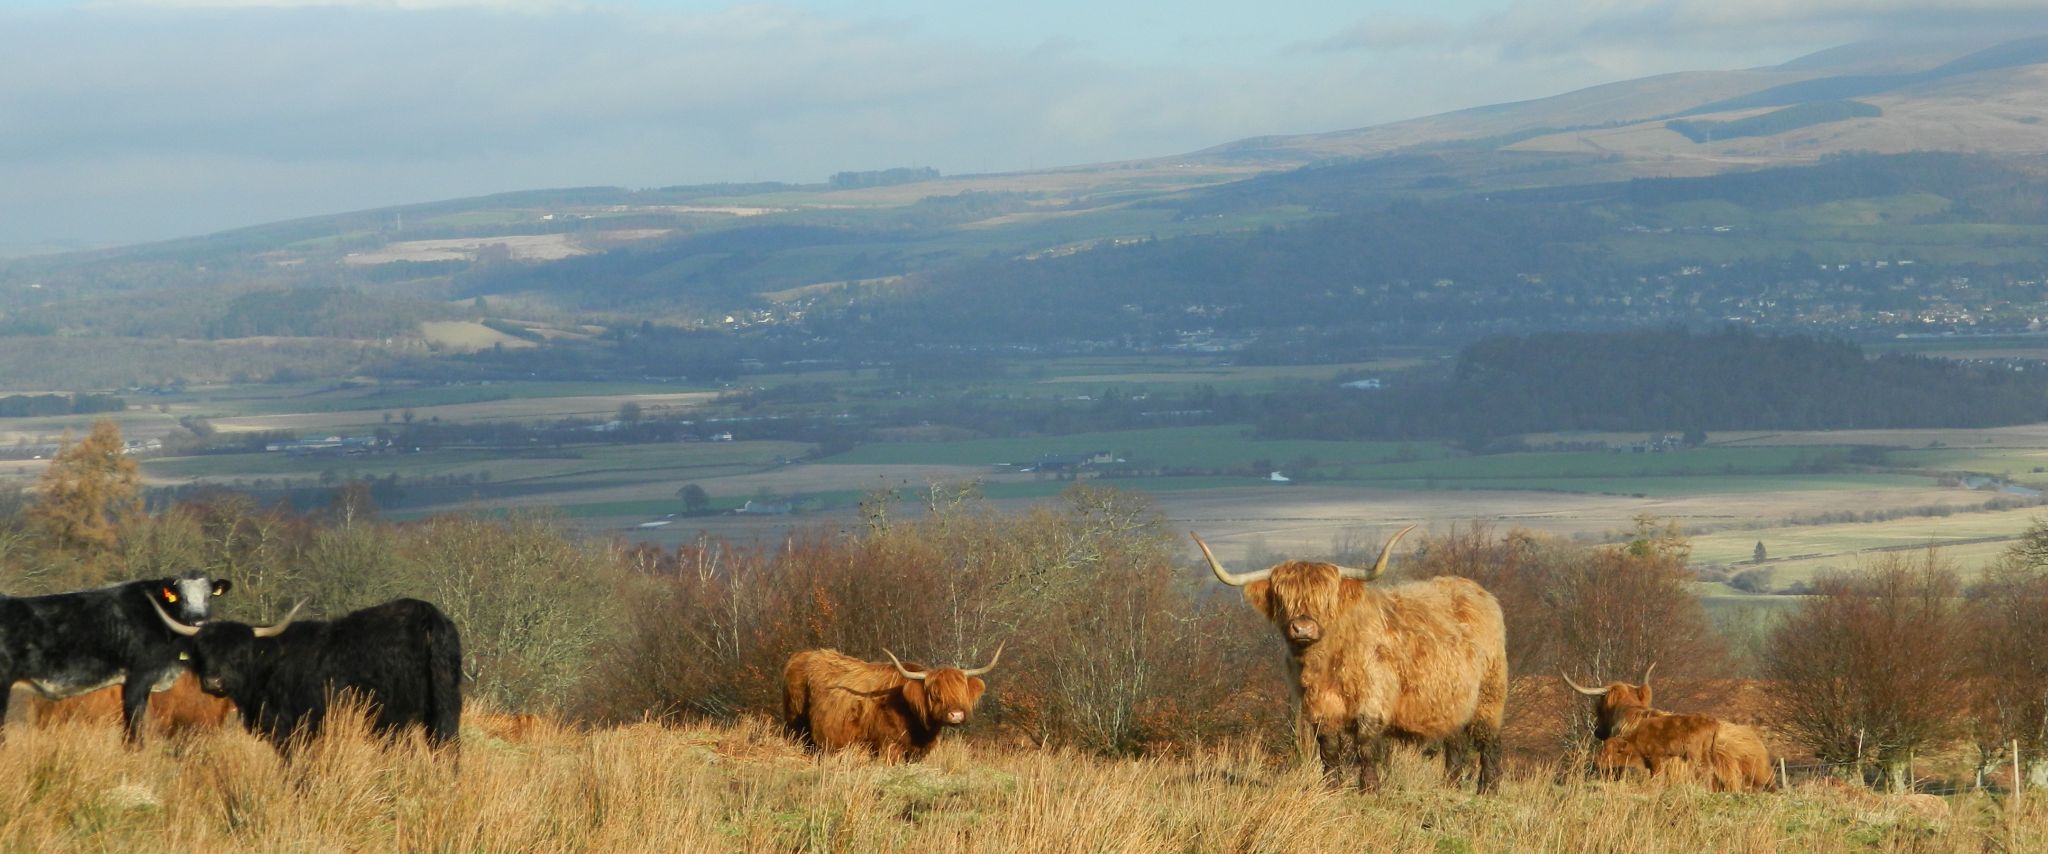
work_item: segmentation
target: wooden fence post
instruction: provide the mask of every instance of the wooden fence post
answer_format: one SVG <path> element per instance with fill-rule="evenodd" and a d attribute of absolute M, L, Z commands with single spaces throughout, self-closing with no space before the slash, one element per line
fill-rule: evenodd
<path fill-rule="evenodd" d="M 2012 793 L 2013 798 L 2018 797 L 2024 785 L 2021 768 L 2019 741 L 2014 738 L 2012 745 L 2013 784 Z"/>

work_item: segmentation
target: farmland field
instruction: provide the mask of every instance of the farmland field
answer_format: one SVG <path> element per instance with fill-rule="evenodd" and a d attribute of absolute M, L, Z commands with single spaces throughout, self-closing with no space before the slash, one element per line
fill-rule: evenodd
<path fill-rule="evenodd" d="M 1600 540 L 1630 529 L 1639 514 L 1675 521 L 1698 536 L 1697 561 L 1713 565 L 1741 562 L 1764 539 L 1779 586 L 1828 568 L 1851 568 L 1886 547 L 1953 542 L 1952 555 L 1974 566 L 1995 553 L 2033 517 L 2027 508 L 1980 513 L 2000 493 L 1957 485 L 1991 476 L 2021 487 L 2048 487 L 2048 423 L 1991 429 L 1714 433 L 1704 447 L 1660 453 L 1545 451 L 1472 455 L 1444 442 L 1329 441 L 1258 438 L 1244 425 L 1174 427 L 996 438 L 951 438 L 968 432 L 898 428 L 876 432 L 902 441 L 864 441 L 821 456 L 818 444 L 740 436 L 737 442 L 622 443 L 593 437 L 524 448 L 453 444 L 416 453 L 348 454 L 225 453 L 145 459 L 144 476 L 152 486 L 215 484 L 274 490 L 312 490 L 355 478 L 393 479 L 403 493 L 385 512 L 401 518 L 455 510 L 551 510 L 596 533 L 671 542 L 705 531 L 747 539 L 772 537 L 796 524 L 857 524 L 859 496 L 881 490 L 914 497 L 934 482 L 973 483 L 999 508 L 1050 500 L 1071 483 L 1069 471 L 1032 471 L 1042 459 L 1106 453 L 1119 462 L 1081 472 L 1089 480 L 1149 494 L 1176 528 L 1200 528 L 1227 558 L 1265 552 L 1317 553 L 1412 522 L 1436 529 L 1476 522 Z M 780 410 L 834 418 L 856 405 L 869 413 L 914 412 L 932 402 L 893 396 L 903 381 L 878 367 L 757 374 L 739 392 L 661 382 L 321 383 L 196 387 L 135 396 L 117 419 L 132 439 L 178 434 L 180 418 L 200 418 L 222 434 L 277 430 L 318 437 L 401 428 L 406 422 L 535 424 L 560 419 L 607 420 L 631 403 L 648 418 L 736 416 L 732 395 L 796 384 L 829 390 L 822 403 L 778 403 Z M 1197 356 L 1075 356 L 1038 360 L 967 385 L 1020 406 L 1091 406 L 1075 397 L 1209 386 L 1251 390 L 1277 383 L 1320 383 L 1405 369 L 1436 355 L 1414 354 L 1336 365 L 1233 365 Z M 87 426 L 87 418 L 37 418 L 0 421 L 0 439 L 32 445 Z M 795 498 L 794 515 L 684 515 L 679 490 L 688 483 L 704 489 L 712 512 Z M 1533 445 L 1629 447 L 1640 434 L 1567 433 L 1526 437 Z M 42 465 L 25 453 L 5 469 L 28 478 Z M 1861 518 L 1799 525 L 1846 508 Z"/>

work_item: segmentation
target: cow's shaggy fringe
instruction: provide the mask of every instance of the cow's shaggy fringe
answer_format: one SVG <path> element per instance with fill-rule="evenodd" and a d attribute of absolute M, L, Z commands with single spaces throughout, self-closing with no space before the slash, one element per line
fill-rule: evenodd
<path fill-rule="evenodd" d="M 923 764 L 886 764 L 851 755 L 817 758 L 803 752 L 768 721 L 748 719 L 729 726 L 680 727 L 640 724 L 587 732 L 545 725 L 523 727 L 516 743 L 490 736 L 481 720 L 468 721 L 460 769 L 432 755 L 417 738 L 388 745 L 368 739 L 361 723 L 335 722 L 289 764 L 264 743 L 235 730 L 157 740 L 138 752 L 124 748 L 117 727 L 77 724 L 12 731 L 0 755 L 0 850 L 407 850 L 544 852 L 597 850 L 1240 851 L 1654 851 L 2041 850 L 2048 846 L 2048 798 L 1889 796 L 1817 784 L 1782 793 L 1723 795 L 1692 786 L 1555 780 L 1549 768 L 1509 774 L 1498 796 L 1481 797 L 1440 787 L 1433 764 L 1399 751 L 1387 786 L 1375 797 L 1324 788 L 1315 772 L 1245 745 L 1222 746 L 1181 759 L 1105 759 L 1063 750 L 1008 749 L 945 739 Z"/>

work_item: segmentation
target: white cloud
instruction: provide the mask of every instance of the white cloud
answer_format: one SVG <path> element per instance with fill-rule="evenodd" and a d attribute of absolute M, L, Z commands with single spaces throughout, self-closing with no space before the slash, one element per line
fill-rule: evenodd
<path fill-rule="evenodd" d="M 1459 36 L 1465 25 L 1442 17 L 1387 13 L 1380 13 L 1353 23 L 1330 37 L 1310 43 L 1305 46 L 1328 51 L 1366 50 L 1381 51 L 1439 46 Z"/>
<path fill-rule="evenodd" d="M 723 180 L 818 180 L 837 170 L 925 164 L 950 172 L 1010 170 L 1172 154 L 1255 135 L 1334 130 L 1468 106 L 1536 97 L 1621 78 L 1684 68 L 1760 64 L 1887 31 L 1976 26 L 2014 35 L 2039 0 L 1958 0 L 1962 5 L 1911 0 L 1787 0 L 1514 0 L 1495 11 L 1454 17 L 1381 14 L 1253 64 L 1216 45 L 1142 62 L 1122 57 L 1106 33 L 1087 30 L 1005 46 L 927 31 L 916 19 L 825 14 L 765 4 L 689 13 L 642 3 L 551 0 L 127 0 L 84 7 L 0 10 L 0 235 L 21 237 L 154 238 L 336 210 L 545 186 L 604 184 L 647 186 Z"/>

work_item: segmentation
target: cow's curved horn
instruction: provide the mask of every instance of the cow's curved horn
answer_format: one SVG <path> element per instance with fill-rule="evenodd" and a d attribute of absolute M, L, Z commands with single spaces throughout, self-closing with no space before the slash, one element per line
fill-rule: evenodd
<path fill-rule="evenodd" d="M 1343 577 L 1367 581 L 1371 581 L 1379 577 L 1388 565 L 1393 547 L 1402 537 L 1416 526 L 1412 524 L 1394 534 L 1384 546 L 1375 565 L 1369 570 L 1338 566 L 1338 569 Z"/>
<path fill-rule="evenodd" d="M 1642 678 L 1641 687 L 1647 689 L 1649 685 L 1651 672 L 1655 670 L 1656 662 L 1653 661 L 1646 669 Z"/>
<path fill-rule="evenodd" d="M 883 651 L 887 654 L 900 674 L 909 679 L 920 681 L 926 680 L 928 674 L 920 672 L 914 672 L 908 671 L 894 654 L 886 649 Z"/>
<path fill-rule="evenodd" d="M 1198 535 L 1189 533 L 1201 550 L 1218 580 L 1227 585 L 1234 587 L 1241 587 L 1265 579 L 1271 575 L 1272 569 L 1259 570 L 1242 574 L 1234 574 L 1225 569 Z"/>
<path fill-rule="evenodd" d="M 285 616 L 281 621 L 270 626 L 257 627 L 252 630 L 253 635 L 258 638 L 273 638 L 283 633 L 303 607 L 305 600 L 300 600 Z"/>
<path fill-rule="evenodd" d="M 1591 688 L 1579 685 L 1569 677 L 1569 675 L 1561 671 L 1561 675 L 1566 683 L 1576 691 L 1587 696 L 1604 696 L 1607 691 L 1603 688 Z"/>
<path fill-rule="evenodd" d="M 966 676 L 973 677 L 983 676 L 993 670 L 1003 650 L 1004 644 L 999 644 L 998 648 L 995 652 L 988 664 L 981 667 L 963 671 Z"/>
<path fill-rule="evenodd" d="M 197 627 L 185 624 L 176 620 L 169 615 L 156 600 L 153 595 L 148 600 L 153 609 L 169 630 L 181 636 L 188 637 L 195 636 L 201 630 Z"/>

